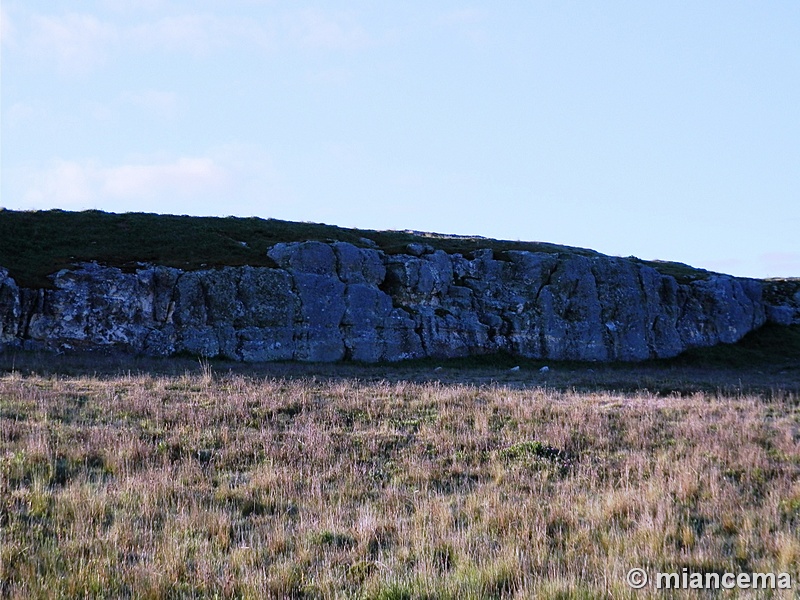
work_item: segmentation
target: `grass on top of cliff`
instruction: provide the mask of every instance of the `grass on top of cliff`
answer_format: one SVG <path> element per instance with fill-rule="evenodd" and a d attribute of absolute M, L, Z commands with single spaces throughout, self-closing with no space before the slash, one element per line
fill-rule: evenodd
<path fill-rule="evenodd" d="M 52 285 L 47 276 L 77 263 L 92 261 L 125 269 L 135 268 L 139 263 L 151 263 L 191 270 L 224 266 L 276 266 L 266 253 L 275 243 L 312 240 L 348 242 L 358 246 L 374 244 L 388 254 L 402 253 L 410 242 L 422 242 L 447 252 L 468 255 L 477 249 L 493 248 L 501 259 L 503 251 L 514 250 L 594 256 L 602 256 L 595 251 L 540 242 L 503 241 L 478 237 L 454 236 L 403 231 L 382 231 L 351 229 L 322 224 L 293 222 L 273 219 L 227 217 L 200 217 L 135 213 L 116 214 L 99 211 L 68 212 L 60 210 L 40 211 L 21 211 L 0 210 L 0 266 L 7 268 L 14 279 L 23 287 L 46 288 Z M 684 280 L 707 276 L 708 272 L 677 263 L 643 261 L 632 259 Z"/>

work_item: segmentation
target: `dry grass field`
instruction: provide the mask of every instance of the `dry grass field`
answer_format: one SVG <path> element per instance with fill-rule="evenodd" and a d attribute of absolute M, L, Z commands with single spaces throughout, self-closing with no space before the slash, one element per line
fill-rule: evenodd
<path fill-rule="evenodd" d="M 0 374 L 0 597 L 17 598 L 592 598 L 798 597 L 800 556 L 800 409 L 797 392 L 686 390 L 680 392 L 590 390 L 549 383 L 536 371 L 463 377 L 446 368 L 427 378 L 329 366 L 324 374 L 289 366 L 285 372 L 235 371 L 196 363 L 182 372 L 93 373 L 89 371 L 9 368 Z M 794 590 L 754 591 L 631 590 L 625 576 L 633 566 L 655 572 L 790 572 Z M 621 378 L 615 373 L 583 376 Z"/>

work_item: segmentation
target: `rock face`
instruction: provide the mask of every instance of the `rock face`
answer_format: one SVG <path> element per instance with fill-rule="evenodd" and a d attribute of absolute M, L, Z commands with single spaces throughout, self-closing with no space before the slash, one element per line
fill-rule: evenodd
<path fill-rule="evenodd" d="M 296 360 L 305 361 L 391 361 L 421 357 L 454 357 L 503 351 L 526 357 L 600 361 L 630 361 L 677 355 L 685 349 L 736 341 L 765 322 L 768 313 L 777 320 L 800 319 L 800 301 L 787 308 L 768 305 L 762 299 L 762 282 L 718 275 L 684 284 L 647 266 L 624 259 L 510 251 L 496 257 L 492 250 L 477 251 L 469 258 L 436 250 L 423 244 L 410 244 L 406 254 L 388 255 L 379 250 L 346 243 L 306 242 L 275 245 L 268 253 L 279 267 L 234 267 L 188 272 L 161 266 L 142 267 L 134 273 L 88 263 L 53 275 L 54 290 L 23 289 L 0 268 L 0 346 L 36 349 L 100 348 L 115 347 L 138 353 L 166 356 L 181 352 L 246 361 Z"/>
<path fill-rule="evenodd" d="M 765 283 L 765 295 L 767 302 L 767 317 L 769 321 L 782 325 L 787 325 L 800 324 L 800 279 L 778 281 L 768 279 Z"/>

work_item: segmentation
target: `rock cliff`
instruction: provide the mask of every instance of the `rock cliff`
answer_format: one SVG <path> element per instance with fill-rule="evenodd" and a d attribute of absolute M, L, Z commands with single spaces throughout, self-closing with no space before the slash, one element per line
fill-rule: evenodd
<path fill-rule="evenodd" d="M 190 271 L 144 264 L 133 273 L 88 262 L 52 275 L 54 289 L 23 289 L 0 267 L 0 346 L 50 350 L 114 348 L 163 357 L 181 352 L 246 361 L 294 360 L 307 361 L 336 361 L 346 359 L 371 362 L 423 357 L 451 357 L 500 352 L 551 360 L 629 361 L 674 356 L 689 348 L 734 342 L 770 318 L 781 323 L 800 322 L 800 297 L 777 306 L 764 301 L 764 282 L 718 275 L 683 283 L 650 267 L 627 259 L 518 251 L 479 250 L 467 257 L 411 243 L 404 254 L 389 255 L 378 249 L 341 242 L 278 243 L 267 252 L 277 267 L 232 267 Z"/>

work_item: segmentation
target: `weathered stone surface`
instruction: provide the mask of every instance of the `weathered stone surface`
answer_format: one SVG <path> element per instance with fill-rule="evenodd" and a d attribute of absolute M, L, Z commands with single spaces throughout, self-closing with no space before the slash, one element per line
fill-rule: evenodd
<path fill-rule="evenodd" d="M 385 358 L 385 344 L 380 331 L 386 326 L 392 313 L 392 299 L 374 286 L 358 283 L 347 285 L 344 294 L 345 309 L 341 323 L 347 358 L 354 360 L 366 362 L 375 362 Z"/>
<path fill-rule="evenodd" d="M 288 272 L 277 269 L 242 267 L 237 289 L 237 295 L 241 308 L 233 324 L 238 334 L 239 356 L 242 360 L 250 362 L 293 359 L 295 350 L 295 322 L 298 318 L 299 300 L 293 289 L 293 280 Z"/>
<path fill-rule="evenodd" d="M 73 271 L 63 270 L 54 276 L 55 290 L 45 292 L 42 308 L 31 315 L 26 328 L 26 337 L 41 343 L 45 348 L 80 348 L 98 346 L 122 346 L 134 351 L 142 351 L 149 330 L 159 325 L 154 318 L 155 286 L 149 270 L 135 274 L 126 274 L 115 268 L 106 268 L 88 263 Z"/>
<path fill-rule="evenodd" d="M 434 248 L 428 244 L 423 244 L 414 242 L 406 245 L 406 251 L 409 255 L 417 257 L 421 257 L 425 254 L 434 253 Z"/>
<path fill-rule="evenodd" d="M 320 361 L 353 360 L 368 362 L 424 357 L 450 357 L 504 351 L 527 357 L 580 360 L 635 360 L 673 356 L 688 348 L 735 341 L 769 319 L 782 324 L 800 322 L 800 284 L 796 295 L 767 302 L 762 296 L 764 282 L 718 275 L 684 284 L 649 267 L 625 259 L 511 251 L 497 254 L 487 248 L 469 256 L 449 255 L 424 244 L 408 245 L 407 254 L 387 255 L 373 247 L 361 248 L 342 242 L 309 242 L 277 244 L 267 252 L 279 268 L 233 267 L 188 272 L 160 266 L 141 268 L 135 274 L 93 264 L 81 264 L 53 275 L 54 290 L 23 290 L 0 268 L 0 346 L 59 349 L 116 347 L 162 357 L 181 352 L 249 361 L 286 360 Z"/>
<path fill-rule="evenodd" d="M 787 325 L 800 324 L 800 279 L 778 281 L 770 280 L 765 282 L 767 301 L 767 316 L 769 321 L 782 325 Z"/>
<path fill-rule="evenodd" d="M 395 308 L 386 320 L 383 328 L 378 330 L 384 343 L 383 358 L 388 361 L 395 361 L 422 357 L 426 356 L 419 336 L 416 330 L 416 324 L 406 310 Z"/>
<path fill-rule="evenodd" d="M 679 290 L 679 302 L 681 313 L 678 319 L 677 327 L 683 343 L 686 347 L 708 346 L 721 342 L 730 343 L 736 341 L 749 331 L 763 324 L 766 320 L 766 312 L 764 306 L 759 302 L 761 293 L 759 284 L 746 280 L 738 280 L 728 277 L 713 277 L 707 280 L 693 282 Z"/>
<path fill-rule="evenodd" d="M 314 241 L 295 243 L 278 243 L 266 253 L 280 266 L 291 271 L 303 273 L 310 273 L 319 275 L 336 276 L 336 255 L 332 245 Z"/>
<path fill-rule="evenodd" d="M 299 319 L 295 324 L 295 337 L 296 343 L 295 358 L 305 361 L 336 361 L 344 358 L 345 350 L 343 334 L 340 328 L 345 311 L 344 292 L 346 286 L 336 278 L 311 272 L 295 272 L 293 276 L 295 288 L 300 301 Z"/>
<path fill-rule="evenodd" d="M 347 243 L 338 242 L 333 244 L 337 262 L 337 269 L 338 277 L 345 283 L 361 283 L 371 285 L 378 285 L 382 283 L 386 274 L 386 268 L 383 261 L 383 254 L 376 250 L 359 248 Z"/>

